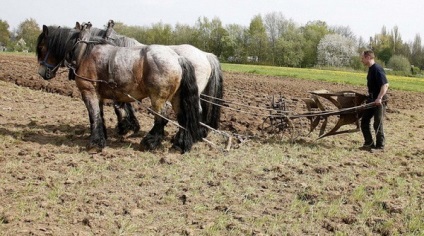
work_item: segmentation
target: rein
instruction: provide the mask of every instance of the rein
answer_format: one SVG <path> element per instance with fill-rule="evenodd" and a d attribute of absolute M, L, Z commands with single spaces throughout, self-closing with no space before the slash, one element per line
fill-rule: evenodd
<path fill-rule="evenodd" d="M 76 69 L 73 65 L 69 64 L 68 67 L 77 77 L 86 81 L 90 82 L 99 83 L 103 83 L 108 85 L 111 89 L 117 88 L 117 83 L 113 81 L 109 81 L 99 80 L 93 79 L 79 75 L 76 73 Z"/>

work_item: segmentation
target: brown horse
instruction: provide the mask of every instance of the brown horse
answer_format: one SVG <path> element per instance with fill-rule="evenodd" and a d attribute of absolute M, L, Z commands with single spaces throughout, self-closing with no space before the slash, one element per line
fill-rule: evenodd
<path fill-rule="evenodd" d="M 191 45 L 174 45 L 169 47 L 180 56 L 185 57 L 194 66 L 197 86 L 201 95 L 201 121 L 207 125 L 216 129 L 220 119 L 221 107 L 213 104 L 220 104 L 223 96 L 223 77 L 219 62 L 216 56 L 210 53 L 206 53 Z M 54 77 L 58 68 L 65 66 L 65 53 L 72 49 L 78 37 L 79 29 L 74 29 L 43 26 L 43 31 L 38 38 L 36 51 L 40 65 L 39 70 L 39 74 L 45 79 L 50 79 Z M 125 103 L 115 102 L 113 106 L 118 119 L 117 130 L 119 135 L 123 135 L 132 130 L 135 134 L 140 128 L 140 127 L 130 103 Z M 104 39 L 118 46 L 124 47 L 145 46 L 134 39 L 117 34 L 113 29 L 113 21 L 109 21 L 107 30 L 100 29 L 92 27 L 90 31 L 92 36 L 107 37 Z M 201 126 L 203 137 L 207 136 L 207 129 Z M 73 80 L 75 77 L 71 70 L 68 77 Z"/>
<path fill-rule="evenodd" d="M 165 102 L 170 101 L 177 118 L 180 127 L 174 139 L 174 147 L 178 148 L 183 153 L 190 150 L 193 144 L 203 138 L 200 129 L 200 99 L 193 66 L 185 58 L 178 55 L 168 47 L 157 45 L 125 48 L 112 45 L 100 37 L 91 37 L 91 23 L 81 25 L 77 24 L 79 30 L 78 39 L 72 49 L 67 52 L 67 61 L 75 67 L 75 78 L 76 84 L 81 93 L 89 114 L 91 131 L 89 149 L 102 149 L 106 144 L 106 132 L 103 115 L 103 100 L 110 99 L 120 102 L 133 102 L 135 98 L 140 101 L 146 97 L 150 98 L 155 117 L 154 126 L 141 142 L 144 149 L 154 149 L 159 146 L 164 136 L 164 127 L 168 121 L 165 117 Z M 45 51 L 46 61 L 49 61 L 48 46 Z"/>

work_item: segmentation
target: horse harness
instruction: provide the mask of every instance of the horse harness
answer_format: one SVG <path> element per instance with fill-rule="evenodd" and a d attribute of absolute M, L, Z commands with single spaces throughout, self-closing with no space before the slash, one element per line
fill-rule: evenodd
<path fill-rule="evenodd" d="M 114 64 L 113 59 L 116 55 L 117 49 L 115 49 L 109 58 L 108 65 L 108 77 L 109 77 L 108 81 L 103 80 L 93 79 L 79 75 L 76 72 L 78 66 L 76 62 L 72 56 L 70 64 L 66 59 L 63 60 L 65 64 L 70 70 L 69 79 L 71 80 L 75 80 L 75 76 L 77 76 L 81 79 L 85 80 L 86 81 L 97 83 L 102 83 L 106 84 L 112 89 L 113 89 L 117 88 L 117 84 L 113 79 L 113 72 L 111 68 L 113 68 Z M 93 44 L 97 44 L 100 42 L 96 41 L 91 41 L 77 40 L 73 47 L 70 51 L 74 51 L 76 47 L 79 43 Z"/>

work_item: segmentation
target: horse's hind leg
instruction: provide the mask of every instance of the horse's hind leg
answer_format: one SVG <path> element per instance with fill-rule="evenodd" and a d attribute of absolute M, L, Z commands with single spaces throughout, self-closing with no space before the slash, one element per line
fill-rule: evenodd
<path fill-rule="evenodd" d="M 180 149 L 181 153 L 189 151 L 195 142 L 202 140 L 202 135 L 200 123 L 200 101 L 194 70 L 194 66 L 184 58 L 179 58 L 180 65 L 183 69 L 183 74 L 178 95 L 173 98 L 172 102 L 174 111 L 176 112 L 179 125 L 183 127 L 179 129 L 174 139 L 174 148 Z"/>
<path fill-rule="evenodd" d="M 87 148 L 88 148 L 89 152 L 98 151 L 102 150 L 106 145 L 106 128 L 104 124 L 103 111 L 103 103 L 99 101 L 99 99 L 95 95 L 84 93 L 82 93 L 83 100 L 86 106 L 87 110 L 89 114 L 90 125 L 91 131 L 90 140 Z"/>
<path fill-rule="evenodd" d="M 154 114 L 155 118 L 154 119 L 154 126 L 149 132 L 143 139 L 141 142 L 141 148 L 144 150 L 152 150 L 157 148 L 161 143 L 165 135 L 164 128 L 168 122 L 168 121 L 169 120 L 162 118 L 167 116 L 165 104 L 166 100 L 164 99 L 151 99 L 152 101 L 152 108 L 154 112 L 158 113 L 159 114 Z"/>
<path fill-rule="evenodd" d="M 117 114 L 118 123 L 116 127 L 117 131 L 119 135 L 124 135 L 131 131 L 135 134 L 140 130 L 140 126 L 138 121 L 134 113 L 135 113 L 133 108 L 130 103 L 125 103 L 115 102 L 114 105 L 114 109 L 116 116 Z"/>

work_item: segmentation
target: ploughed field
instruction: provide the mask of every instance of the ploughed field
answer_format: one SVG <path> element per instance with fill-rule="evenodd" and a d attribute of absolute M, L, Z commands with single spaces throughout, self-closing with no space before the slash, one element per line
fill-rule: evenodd
<path fill-rule="evenodd" d="M 167 136 L 159 150 L 152 152 L 139 151 L 139 142 L 153 125 L 153 116 L 145 111 L 150 105 L 148 99 L 139 104 L 134 103 L 141 126 L 139 134 L 120 137 L 115 132 L 116 118 L 110 105 L 104 107 L 109 146 L 100 153 L 88 154 L 85 149 L 89 136 L 88 114 L 73 81 L 68 80 L 65 68 L 53 80 L 45 81 L 38 75 L 36 57 L 0 53 L 0 235 L 112 235 L 116 234 L 191 235 L 207 234 L 230 235 L 332 234 L 342 232 L 349 234 L 373 234 L 380 235 L 424 233 L 424 147 L 423 94 L 410 92 L 391 90 L 385 130 L 387 138 L 387 147 L 385 153 L 373 153 L 357 150 L 362 143 L 361 133 L 346 134 L 317 140 L 317 130 L 308 136 L 308 122 L 296 122 L 296 129 L 275 135 L 264 132 L 262 124 L 269 112 L 258 108 L 267 108 L 273 95 L 285 97 L 290 110 L 299 113 L 307 111 L 300 99 L 309 96 L 308 91 L 323 89 L 334 91 L 350 90 L 365 93 L 365 74 L 363 87 L 304 80 L 224 72 L 224 100 L 249 106 L 232 105 L 233 109 L 223 108 L 220 130 L 232 136 L 230 152 L 222 152 L 227 138 L 213 132 L 207 138 L 219 147 L 213 147 L 205 142 L 195 144 L 191 153 L 182 155 L 172 152 L 170 141 L 177 128 L 169 123 L 166 128 Z"/>

